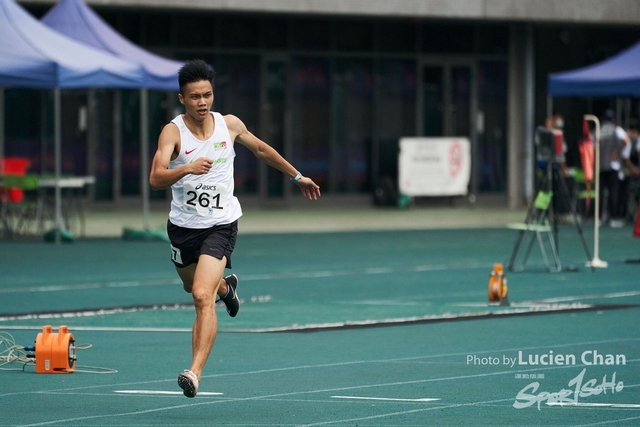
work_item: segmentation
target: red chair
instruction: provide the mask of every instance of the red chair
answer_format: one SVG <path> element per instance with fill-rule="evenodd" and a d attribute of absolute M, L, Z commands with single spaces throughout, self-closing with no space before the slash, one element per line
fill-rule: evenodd
<path fill-rule="evenodd" d="M 24 176 L 30 164 L 30 160 L 25 158 L 15 157 L 5 157 L 2 161 L 2 175 Z M 1 189 L 0 197 L 5 201 L 14 202 L 19 202 L 23 201 L 24 195 L 24 191 L 19 188 L 10 188 L 6 187 Z"/>

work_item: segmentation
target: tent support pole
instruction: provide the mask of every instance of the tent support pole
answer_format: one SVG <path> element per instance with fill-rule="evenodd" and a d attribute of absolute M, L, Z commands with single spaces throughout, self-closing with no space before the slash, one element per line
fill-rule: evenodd
<path fill-rule="evenodd" d="M 112 185 L 113 201 L 117 203 L 121 200 L 122 167 L 122 132 L 121 119 L 122 111 L 121 107 L 122 91 L 117 89 L 114 93 L 113 104 L 113 176 Z"/>
<path fill-rule="evenodd" d="M 88 90 L 87 99 L 87 128 L 86 137 L 87 151 L 87 174 L 90 176 L 96 176 L 96 153 L 99 143 L 99 129 L 97 113 L 98 101 L 97 91 L 94 87 Z M 87 193 L 86 198 L 90 201 L 95 201 L 95 186 L 89 186 L 87 189 Z"/>
<path fill-rule="evenodd" d="M 61 225 L 62 219 L 60 178 L 61 176 L 61 145 L 62 141 L 61 130 L 61 88 L 54 88 L 54 140 L 55 184 L 55 224 L 54 228 L 55 232 L 55 243 L 60 245 L 61 239 Z"/>
<path fill-rule="evenodd" d="M 583 119 L 593 121 L 595 124 L 595 163 L 594 167 L 595 189 L 594 225 L 594 255 L 592 260 L 586 264 L 588 267 L 597 268 L 608 268 L 608 263 L 599 258 L 599 210 L 601 201 L 600 200 L 600 160 L 600 123 L 597 117 L 594 115 L 586 114 Z"/>
<path fill-rule="evenodd" d="M 535 56 L 533 27 L 531 24 L 527 24 L 525 35 L 525 65 L 523 73 L 525 94 L 524 99 L 525 104 L 524 109 L 524 146 L 525 160 L 524 195 L 527 200 L 532 200 L 534 189 L 534 161 L 535 153 L 533 129 L 535 129 L 534 117 L 535 115 L 535 77 L 534 73 L 535 67 Z"/>
<path fill-rule="evenodd" d="M 149 200 L 150 196 L 149 185 L 149 161 L 148 157 L 149 139 L 148 100 L 148 89 L 144 88 L 140 90 L 140 128 L 141 150 L 140 155 L 141 159 L 140 163 L 141 181 L 141 192 L 143 207 L 143 226 L 144 230 L 149 230 Z"/>
<path fill-rule="evenodd" d="M 43 176 L 47 171 L 47 160 L 48 126 L 47 118 L 48 110 L 49 92 L 44 90 L 40 91 L 40 172 Z"/>
<path fill-rule="evenodd" d="M 5 134 L 5 103 L 4 88 L 0 86 L 0 160 L 4 158 Z M 0 161 L 0 175 L 4 173 L 3 169 L 4 163 L 3 161 Z"/>

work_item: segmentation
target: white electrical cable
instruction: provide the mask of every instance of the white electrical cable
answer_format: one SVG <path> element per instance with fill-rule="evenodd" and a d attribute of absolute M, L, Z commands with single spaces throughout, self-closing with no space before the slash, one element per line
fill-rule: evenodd
<path fill-rule="evenodd" d="M 0 331 L 0 370 L 9 371 L 16 371 L 20 370 L 24 371 L 25 366 L 31 363 L 35 363 L 35 356 L 25 351 L 24 346 L 16 345 L 14 338 L 8 333 Z M 9 365 L 13 363 L 21 363 L 23 364 L 22 368 L 5 368 L 6 365 Z"/>
<path fill-rule="evenodd" d="M 0 370 L 7 371 L 24 371 L 26 364 L 35 364 L 35 354 L 26 350 L 24 346 L 17 345 L 13 336 L 7 332 L 0 331 Z M 100 374 L 117 373 L 117 370 L 103 367 L 85 366 L 76 365 L 74 371 L 76 372 Z M 76 345 L 76 350 L 82 350 L 91 348 L 92 344 L 80 344 Z M 14 363 L 21 363 L 24 365 L 20 368 L 5 368 L 5 366 Z"/>

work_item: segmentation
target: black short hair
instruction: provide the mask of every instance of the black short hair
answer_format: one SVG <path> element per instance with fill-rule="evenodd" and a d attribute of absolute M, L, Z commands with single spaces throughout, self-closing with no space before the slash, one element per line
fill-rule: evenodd
<path fill-rule="evenodd" d="M 614 110 L 609 108 L 604 111 L 603 116 L 604 120 L 608 120 L 613 121 L 616 117 Z"/>
<path fill-rule="evenodd" d="M 190 83 L 193 83 L 204 80 L 211 82 L 213 88 L 215 72 L 205 61 L 198 59 L 188 61 L 179 69 L 178 78 L 180 90 L 182 94 L 185 86 Z"/>

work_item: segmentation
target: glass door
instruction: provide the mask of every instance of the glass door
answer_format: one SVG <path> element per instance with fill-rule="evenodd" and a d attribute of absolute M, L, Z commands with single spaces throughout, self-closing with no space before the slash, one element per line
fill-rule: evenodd
<path fill-rule="evenodd" d="M 474 169 L 476 129 L 472 124 L 472 119 L 477 103 L 477 96 L 475 92 L 474 67 L 472 61 L 444 61 L 432 62 L 424 61 L 419 68 L 419 76 L 418 127 L 418 134 L 423 136 L 434 137 L 444 136 L 449 137 L 468 137 L 471 143 L 472 168 L 470 189 L 472 194 L 476 192 L 475 188 L 476 182 Z"/>
<path fill-rule="evenodd" d="M 446 116 L 446 131 L 448 136 L 468 136 L 471 140 L 471 98 L 472 74 L 471 67 L 467 66 L 451 66 L 448 71 L 449 85 L 449 105 Z"/>
<path fill-rule="evenodd" d="M 424 136 L 462 136 L 471 137 L 472 77 L 472 65 L 440 64 L 436 65 L 424 64 L 421 70 L 421 107 L 420 134 Z"/>
<path fill-rule="evenodd" d="M 422 125 L 419 134 L 422 136 L 435 137 L 445 135 L 444 129 L 445 125 L 445 108 L 444 91 L 445 87 L 444 74 L 444 66 L 424 66 L 421 75 L 421 82 L 422 86 L 421 91 L 422 99 L 421 120 L 417 121 Z"/>
<path fill-rule="evenodd" d="M 261 138 L 286 158 L 289 152 L 286 142 L 286 133 L 287 78 L 289 65 L 286 59 L 275 56 L 267 56 L 263 61 L 262 67 L 264 87 L 262 94 L 262 105 L 260 121 Z M 279 199 L 285 197 L 285 181 L 287 177 L 277 170 L 268 166 L 263 162 L 259 162 L 260 198 Z"/>

